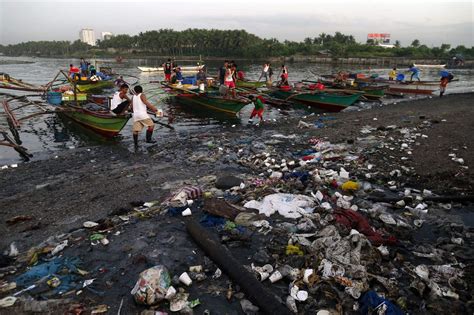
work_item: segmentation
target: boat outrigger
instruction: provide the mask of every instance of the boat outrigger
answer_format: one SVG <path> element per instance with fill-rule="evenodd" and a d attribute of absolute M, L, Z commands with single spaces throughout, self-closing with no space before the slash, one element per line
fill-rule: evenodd
<path fill-rule="evenodd" d="M 181 72 L 186 72 L 190 73 L 197 72 L 201 69 L 202 69 L 206 66 L 203 64 L 202 65 L 190 66 L 179 66 L 179 67 L 181 70 Z M 143 72 L 163 72 L 165 68 L 161 67 L 147 67 L 139 66 L 138 69 Z"/>

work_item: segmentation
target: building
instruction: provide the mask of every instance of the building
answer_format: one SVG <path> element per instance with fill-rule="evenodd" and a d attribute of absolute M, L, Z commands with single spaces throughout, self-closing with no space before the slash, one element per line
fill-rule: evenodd
<path fill-rule="evenodd" d="M 101 34 L 102 40 L 106 40 L 111 38 L 113 37 L 113 33 L 109 32 L 102 32 Z"/>
<path fill-rule="evenodd" d="M 88 44 L 92 46 L 95 46 L 96 44 L 95 34 L 93 29 L 89 29 L 85 28 L 87 29 L 82 29 L 79 34 L 79 35 L 81 42 L 87 43 Z"/>
<path fill-rule="evenodd" d="M 386 48 L 394 48 L 395 46 L 391 44 L 390 43 L 390 34 L 386 33 L 369 33 L 367 36 L 367 43 L 370 44 Z"/>

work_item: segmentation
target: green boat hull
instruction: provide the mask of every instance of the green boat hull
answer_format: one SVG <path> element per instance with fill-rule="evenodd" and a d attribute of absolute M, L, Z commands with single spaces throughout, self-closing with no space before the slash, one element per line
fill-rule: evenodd
<path fill-rule="evenodd" d="M 115 116 L 106 111 L 100 112 L 91 111 L 78 107 L 74 106 L 64 106 L 64 111 L 59 111 L 59 113 L 65 116 L 91 130 L 105 137 L 110 138 L 117 136 L 127 123 L 130 117 L 121 115 L 122 116 Z"/>
<path fill-rule="evenodd" d="M 274 97 L 288 101 L 294 101 L 302 103 L 331 111 L 340 111 L 353 104 L 359 99 L 363 92 L 350 95 L 344 95 L 332 94 L 323 92 L 307 93 L 296 93 L 289 91 L 285 91 L 277 90 L 270 94 Z"/>
<path fill-rule="evenodd" d="M 98 81 L 75 85 L 80 92 L 99 92 L 105 89 L 113 88 L 115 83 L 111 80 L 105 80 L 103 81 Z"/>
<path fill-rule="evenodd" d="M 254 89 L 263 87 L 266 85 L 265 82 L 251 81 L 245 81 L 237 80 L 236 83 L 236 87 L 241 88 L 249 88 Z"/>
<path fill-rule="evenodd" d="M 175 96 L 175 97 L 178 102 L 185 105 L 193 106 L 195 105 L 200 106 L 220 112 L 232 115 L 236 115 L 242 108 L 249 103 L 241 100 L 233 99 L 227 99 L 219 97 L 214 97 L 205 95 L 187 94 L 179 94 Z"/>

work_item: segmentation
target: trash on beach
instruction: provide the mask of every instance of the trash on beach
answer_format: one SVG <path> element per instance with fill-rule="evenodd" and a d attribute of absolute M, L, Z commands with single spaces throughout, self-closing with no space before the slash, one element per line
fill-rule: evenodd
<path fill-rule="evenodd" d="M 151 268 L 145 270 L 140 273 L 139 278 L 131 292 L 134 297 L 135 301 L 139 304 L 154 305 L 165 299 L 165 297 L 170 286 L 171 280 L 167 268 L 161 265 L 158 265 Z"/>

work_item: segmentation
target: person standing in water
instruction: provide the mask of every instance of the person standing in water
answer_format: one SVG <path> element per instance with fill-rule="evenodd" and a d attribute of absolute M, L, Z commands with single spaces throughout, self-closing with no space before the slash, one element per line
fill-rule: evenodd
<path fill-rule="evenodd" d="M 249 119 L 248 123 L 251 124 L 253 123 L 253 118 L 256 116 L 258 116 L 260 120 L 257 124 L 257 126 L 263 122 L 264 102 L 262 97 L 260 96 L 254 97 L 256 96 L 250 95 L 249 98 L 254 104 L 255 107 L 254 108 Z"/>
<path fill-rule="evenodd" d="M 154 123 L 151 118 L 147 112 L 147 108 L 148 109 L 155 113 L 159 113 L 158 109 L 149 102 L 146 97 L 143 93 L 143 88 L 138 85 L 134 87 L 135 96 L 134 94 L 132 101 L 133 115 L 133 125 L 132 129 L 134 142 L 135 147 L 138 147 L 138 136 L 145 126 L 147 128 L 146 133 L 146 143 L 157 143 L 152 138 L 154 127 Z"/>
<path fill-rule="evenodd" d="M 448 83 L 452 80 L 453 80 L 454 76 L 449 72 L 445 70 L 443 70 L 442 72 L 441 70 L 440 88 L 440 97 L 443 97 L 444 93 L 445 94 Z"/>

